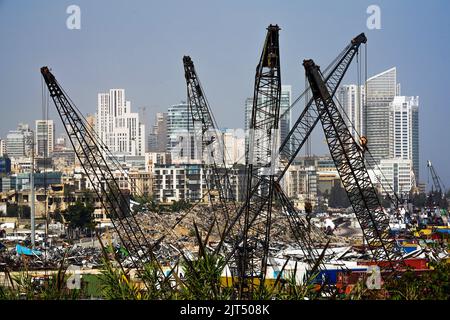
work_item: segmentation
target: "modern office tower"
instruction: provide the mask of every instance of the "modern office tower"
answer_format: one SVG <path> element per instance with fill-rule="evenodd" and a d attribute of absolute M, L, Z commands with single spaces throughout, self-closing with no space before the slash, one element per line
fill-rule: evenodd
<path fill-rule="evenodd" d="M 54 149 L 54 142 L 55 130 L 53 120 L 35 120 L 35 156 L 40 157 L 48 157 L 53 153 Z"/>
<path fill-rule="evenodd" d="M 353 134 L 357 131 L 367 137 L 369 150 L 374 159 L 366 157 L 370 169 L 379 166 L 381 160 L 390 160 L 403 159 L 412 161 L 414 176 L 413 180 L 418 182 L 419 176 L 419 125 L 418 108 L 419 102 L 418 97 L 410 97 L 400 96 L 400 85 L 396 81 L 396 68 L 394 67 L 372 77 L 367 80 L 367 88 L 361 85 L 360 90 L 357 85 L 343 85 L 338 92 L 338 97 L 343 110 L 348 116 L 343 115 Z"/>
<path fill-rule="evenodd" d="M 165 152 L 167 148 L 168 140 L 167 128 L 168 120 L 168 113 L 156 113 L 155 119 L 155 123 L 152 127 L 152 129 L 148 136 L 148 143 L 147 147 L 149 152 Z"/>
<path fill-rule="evenodd" d="M 19 122 L 17 129 L 18 131 L 22 132 L 24 136 L 25 146 L 25 156 L 30 157 L 33 150 L 34 138 L 34 133 L 30 128 L 28 124 L 20 123 Z"/>
<path fill-rule="evenodd" d="M 25 140 L 24 136 L 22 132 L 17 130 L 12 130 L 7 134 L 6 143 L 6 154 L 10 157 L 14 158 L 23 157 L 25 156 Z"/>
<path fill-rule="evenodd" d="M 99 93 L 98 98 L 95 129 L 102 140 L 113 154 L 120 155 L 130 155 L 134 156 L 139 155 L 141 156 L 145 154 L 145 125 L 139 121 L 139 113 L 131 113 L 131 102 L 125 100 L 125 89 L 110 89 L 108 93 Z"/>
<path fill-rule="evenodd" d="M 418 186 L 420 179 L 420 169 L 419 138 L 419 133 L 420 135 L 419 128 L 419 98 L 417 95 L 417 102 L 416 106 L 411 106 L 412 112 L 412 119 L 411 123 L 412 129 L 411 137 L 412 141 L 412 162 L 413 170 L 415 177 L 415 182 Z"/>
<path fill-rule="evenodd" d="M 365 94 L 364 86 L 353 85 L 344 85 L 339 88 L 338 93 L 338 100 L 340 103 L 340 111 L 351 133 L 357 141 L 363 132 L 363 114 L 364 92 Z"/>
<path fill-rule="evenodd" d="M 280 112 L 280 116 L 279 129 L 280 131 L 278 144 L 280 145 L 284 140 L 287 136 L 290 130 L 291 126 L 291 112 L 290 108 L 292 101 L 292 89 L 290 85 L 282 85 L 281 91 Z M 253 105 L 253 98 L 247 98 L 245 101 L 245 131 L 248 132 L 250 125 L 252 111 Z M 246 141 L 245 143 L 247 148 L 248 137 L 246 137 Z M 264 103 L 264 96 L 262 96 L 262 103 Z"/>
<path fill-rule="evenodd" d="M 392 157 L 408 160 L 412 160 L 413 171 L 417 182 L 419 179 L 419 125 L 418 121 L 419 103 L 419 96 L 396 96 L 391 104 L 391 117 L 393 120 L 391 124 L 391 131 L 393 134 L 393 144 L 391 148 Z"/>
<path fill-rule="evenodd" d="M 173 105 L 168 108 L 167 121 L 167 152 L 170 152 L 172 156 L 172 161 L 177 162 L 184 162 L 186 163 L 192 160 L 199 160 L 199 150 L 197 147 L 196 149 L 194 124 L 188 110 L 188 106 L 186 102 L 182 102 L 179 104 Z"/>
<path fill-rule="evenodd" d="M 280 121 L 279 125 L 280 131 L 279 139 L 280 137 L 279 146 L 284 141 L 289 133 L 291 126 L 291 112 L 290 108 L 292 101 L 292 89 L 290 85 L 282 85 L 281 99 L 280 106 Z"/>
<path fill-rule="evenodd" d="M 392 121 L 390 109 L 390 105 L 395 96 L 399 94 L 399 87 L 396 82 L 396 68 L 394 67 L 372 77 L 367 80 L 366 96 L 366 105 L 364 109 L 364 122 L 363 131 L 368 140 L 368 147 L 374 159 L 367 164 L 372 167 L 376 165 L 383 159 L 387 159 L 392 157 L 392 147 L 393 143 L 391 130 L 392 126 L 390 125 Z"/>

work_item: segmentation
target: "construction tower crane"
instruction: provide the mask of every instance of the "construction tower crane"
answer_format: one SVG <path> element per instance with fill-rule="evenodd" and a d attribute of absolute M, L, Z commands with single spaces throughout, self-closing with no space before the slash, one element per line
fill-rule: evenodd
<path fill-rule="evenodd" d="M 445 194 L 445 187 L 442 181 L 438 175 L 431 161 L 429 160 L 427 160 L 427 167 L 432 178 L 433 183 L 432 188 L 432 193 L 435 192 L 440 193 L 438 194 L 443 195 L 444 192 Z"/>
<path fill-rule="evenodd" d="M 318 66 L 311 60 L 305 60 L 303 64 L 313 95 L 330 152 L 361 228 L 365 239 L 375 261 L 388 261 L 390 270 L 397 270 L 403 260 L 401 252 L 396 247 L 396 241 L 389 236 L 390 231 L 388 215 L 384 212 L 370 178 L 364 162 L 363 152 L 348 129 L 332 97 Z"/>
<path fill-rule="evenodd" d="M 269 25 L 262 53 L 256 70 L 252 112 L 249 123 L 249 140 L 246 152 L 246 164 L 247 168 L 246 185 L 246 193 L 242 250 L 242 256 L 238 267 L 241 280 L 240 287 L 240 294 L 248 288 L 252 291 L 254 276 L 260 277 L 260 281 L 264 281 L 266 273 L 272 212 L 272 205 L 274 190 L 275 167 L 277 159 L 277 145 L 281 95 L 281 84 L 279 38 L 279 25 Z M 261 232 L 251 233 L 250 229 L 251 213 L 251 188 L 261 180 L 265 180 L 264 187 L 259 189 L 259 197 L 267 200 L 261 208 L 261 212 L 265 217 L 263 224 L 265 229 Z M 253 258 L 253 252 L 262 250 L 262 255 L 259 262 Z M 247 282 L 247 278 L 252 281 L 249 288 Z"/>
<path fill-rule="evenodd" d="M 128 197 L 120 189 L 118 184 L 114 178 L 107 155 L 110 153 L 106 146 L 97 137 L 90 126 L 85 122 L 77 109 L 57 81 L 55 77 L 50 71 L 48 67 L 41 67 L 41 73 L 69 138 L 79 161 L 92 185 L 97 196 L 100 200 L 112 223 L 122 243 L 130 253 L 130 257 L 135 268 L 141 273 L 143 263 L 156 260 L 152 250 L 155 244 L 151 244 L 138 223 L 131 211 Z"/>
<path fill-rule="evenodd" d="M 294 160 L 305 143 L 313 130 L 319 121 L 320 115 L 312 97 L 311 97 L 290 131 L 285 139 L 281 144 L 279 151 L 282 159 L 282 165 L 278 175 L 280 181 L 289 167 Z M 355 56 L 358 54 L 360 46 L 366 43 L 367 39 L 364 33 L 362 33 L 353 38 L 350 42 L 332 63 L 324 72 L 326 76 L 324 80 L 333 98 L 342 80 Z M 304 92 L 293 104 L 294 104 L 310 91 L 309 86 Z"/>
<path fill-rule="evenodd" d="M 220 211 L 224 213 L 228 222 L 230 215 L 229 211 L 237 211 L 234 192 L 231 185 L 229 171 L 226 165 L 226 153 L 223 141 L 218 130 L 216 123 L 200 82 L 192 60 L 189 56 L 183 56 L 183 62 L 187 87 L 188 107 L 194 128 L 195 140 L 200 145 L 201 151 L 201 156 L 206 183 L 210 197 L 212 197 L 213 190 L 217 193 Z"/>
<path fill-rule="evenodd" d="M 304 252 L 305 256 L 310 258 L 310 265 L 313 265 L 318 255 L 314 248 L 307 226 L 283 192 L 279 184 L 291 163 L 292 163 L 312 131 L 319 120 L 319 115 L 313 99 L 311 98 L 290 131 L 288 135 L 279 148 L 279 153 L 281 156 L 281 161 L 276 165 L 280 165 L 277 169 L 275 179 L 275 184 L 276 198 L 282 206 L 284 211 L 288 213 L 288 220 L 295 238 Z M 360 45 L 368 41 L 363 33 L 353 39 L 333 61 L 326 70 L 327 75 L 326 80 L 331 92 L 334 94 L 348 69 L 350 64 L 359 51 Z M 260 190 L 268 190 L 267 185 L 271 182 L 266 179 L 258 179 L 252 187 L 247 203 L 239 209 L 234 219 L 227 230 L 227 234 L 236 233 L 231 231 L 240 227 L 238 223 L 242 217 L 244 210 L 252 211 L 250 212 L 247 224 L 248 229 L 260 218 L 264 219 L 264 214 L 263 209 L 268 203 L 268 197 L 261 196 Z M 246 235 L 241 232 L 228 256 L 228 259 L 242 260 L 242 247 L 241 243 Z M 310 88 L 308 88 L 294 101 L 293 105 L 297 103 L 301 98 L 305 97 Z M 235 254 L 234 258 L 230 257 Z M 234 253 L 238 250 L 238 254 Z M 246 259 L 250 259 L 249 255 Z M 229 264 L 233 265 L 233 261 Z"/>

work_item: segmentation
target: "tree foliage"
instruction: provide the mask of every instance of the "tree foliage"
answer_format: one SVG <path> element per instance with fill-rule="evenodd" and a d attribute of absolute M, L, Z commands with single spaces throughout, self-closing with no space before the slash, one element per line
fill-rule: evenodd
<path fill-rule="evenodd" d="M 78 228 L 82 230 L 85 229 L 91 230 L 94 229 L 95 225 L 93 214 L 94 208 L 92 204 L 85 205 L 81 202 L 76 202 L 75 204 L 70 206 L 65 210 L 64 215 L 65 220 L 69 223 L 69 228 L 74 229 Z"/>

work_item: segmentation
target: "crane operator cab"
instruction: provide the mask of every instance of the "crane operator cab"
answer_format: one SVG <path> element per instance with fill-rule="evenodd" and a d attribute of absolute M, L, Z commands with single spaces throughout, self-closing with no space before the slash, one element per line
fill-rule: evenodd
<path fill-rule="evenodd" d="M 364 157 L 365 151 L 369 150 L 368 149 L 367 144 L 368 144 L 368 140 L 365 136 L 361 136 L 359 140 L 360 146 L 361 151 Z"/>

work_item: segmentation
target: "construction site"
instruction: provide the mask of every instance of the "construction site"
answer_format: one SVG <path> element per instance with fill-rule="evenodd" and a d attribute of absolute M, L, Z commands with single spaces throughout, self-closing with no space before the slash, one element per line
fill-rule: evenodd
<path fill-rule="evenodd" d="M 296 105 L 300 110 L 286 138 L 280 136 L 281 103 L 280 26 L 271 24 L 262 32 L 260 57 L 255 57 L 256 68 L 253 97 L 249 128 L 246 138 L 244 180 L 238 195 L 234 184 L 236 168 L 225 161 L 226 150 L 214 113 L 214 106 L 210 106 L 191 56 L 182 56 L 189 114 L 194 125 L 190 130 L 189 139 L 195 143 L 207 189 L 197 202 L 187 202 L 183 208 L 170 210 L 166 207 L 138 201 L 123 191 L 113 173 L 128 174 L 95 131 L 58 81 L 58 67 L 43 66 L 40 71 L 50 103 L 54 105 L 77 158 L 110 222 L 110 228 L 92 228 L 89 238 L 73 240 L 64 235 L 64 226 L 55 223 L 45 228 L 38 228 L 32 211 L 28 234 L 0 238 L 0 299 L 32 299 L 52 290 L 57 292 L 46 296 L 61 299 L 236 299 L 243 300 L 266 299 L 390 299 L 396 295 L 391 289 L 412 278 L 427 281 L 435 274 L 447 269 L 446 280 L 439 289 L 442 298 L 450 298 L 449 276 L 450 257 L 448 207 L 439 206 L 439 201 L 445 198 L 445 188 L 431 162 L 427 165 L 433 180 L 433 204 L 425 208 L 417 208 L 390 189 L 388 199 L 382 199 L 368 172 L 368 167 L 372 165 L 371 142 L 364 136 L 355 137 L 346 115 L 342 111 L 336 93 L 351 65 L 360 73 L 360 79 L 367 80 L 367 37 L 363 32 L 349 40 L 337 54 L 328 66 L 318 66 L 310 56 L 301 58 L 308 86 L 294 101 L 289 111 Z M 344 210 L 318 212 L 317 201 L 308 195 L 301 209 L 288 197 L 282 183 L 290 166 L 310 144 L 313 130 L 321 130 L 350 205 Z M 414 295 L 402 298 L 422 299 L 421 293 L 434 289 L 417 287 Z M 18 278 L 27 280 L 33 289 L 24 291 Z"/>

